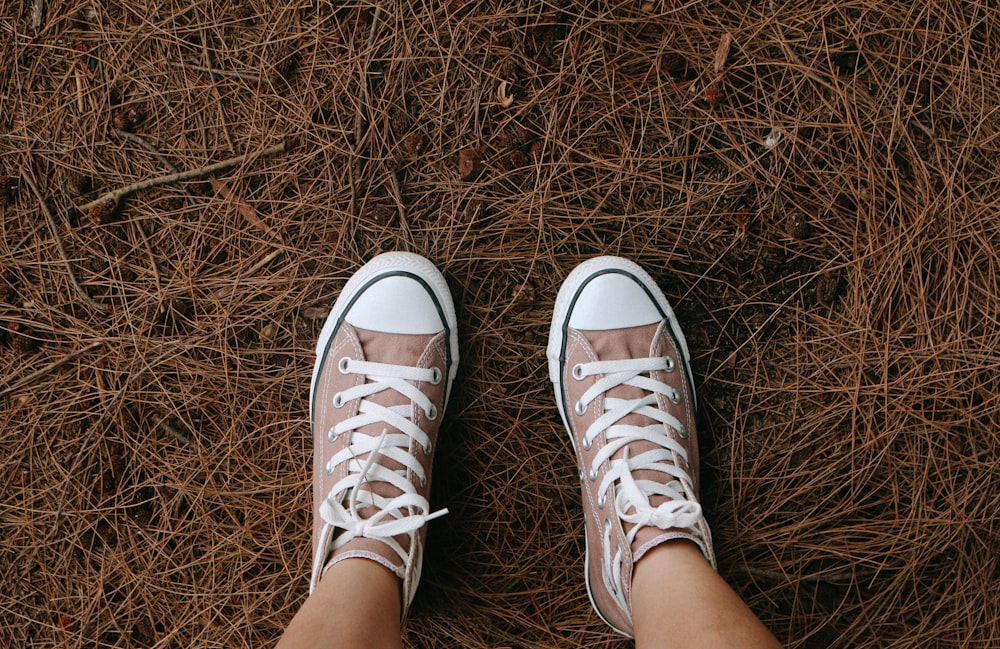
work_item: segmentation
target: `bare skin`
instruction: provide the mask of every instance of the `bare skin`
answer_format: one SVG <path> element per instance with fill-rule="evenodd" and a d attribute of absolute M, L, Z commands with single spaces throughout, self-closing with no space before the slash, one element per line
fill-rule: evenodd
<path fill-rule="evenodd" d="M 347 559 L 332 566 L 294 618 L 277 644 L 276 649 L 314 649 L 323 647 L 385 649 L 401 649 L 400 618 L 400 580 L 386 568 L 375 562 L 365 559 Z"/>
<path fill-rule="evenodd" d="M 637 649 L 680 647 L 687 649 L 780 649 L 781 645 L 722 578 L 712 569 L 694 544 L 682 540 L 665 543 L 650 551 L 636 566 L 632 590 L 632 604 Z M 401 647 L 400 622 L 400 583 L 397 577 L 377 563 L 363 559 L 348 559 L 331 568 L 294 618 L 277 645 L 277 649 L 317 648 L 321 647 L 397 649 Z"/>
<path fill-rule="evenodd" d="M 780 649 L 781 645 L 731 588 L 705 560 L 699 548 L 691 542 L 679 540 L 665 543 L 653 549 L 636 564 L 632 588 L 632 610 L 637 649 L 656 649 L 674 647 L 705 649 Z"/>

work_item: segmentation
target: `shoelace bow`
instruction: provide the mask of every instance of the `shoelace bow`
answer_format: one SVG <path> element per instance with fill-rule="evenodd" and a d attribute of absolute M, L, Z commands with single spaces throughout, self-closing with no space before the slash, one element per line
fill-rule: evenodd
<path fill-rule="evenodd" d="M 412 421 L 413 410 L 419 406 L 430 420 L 436 418 L 437 410 L 428 397 L 415 386 L 414 382 L 437 382 L 441 380 L 441 370 L 341 359 L 340 372 L 365 375 L 369 381 L 334 395 L 334 406 L 339 407 L 355 399 L 361 399 L 358 414 L 337 424 L 329 434 L 331 441 L 344 434 L 351 434 L 351 443 L 330 459 L 326 467 L 328 473 L 343 462 L 348 462 L 348 474 L 331 487 L 318 512 L 324 522 L 318 549 L 319 555 L 313 563 L 313 584 L 317 583 L 328 553 L 359 537 L 375 539 L 387 544 L 405 564 L 409 554 L 394 537 L 414 532 L 430 521 L 447 513 L 447 508 L 431 513 L 428 499 L 417 493 L 413 483 L 406 476 L 407 468 L 424 485 L 427 479 L 422 465 L 408 450 L 412 439 L 429 454 L 432 450 L 429 436 Z M 389 389 L 399 392 L 413 403 L 386 407 L 365 398 Z M 401 493 L 395 497 L 387 498 L 361 486 L 383 481 L 397 488 Z M 387 424 L 379 437 L 353 434 L 356 429 L 374 423 Z M 403 466 L 392 471 L 379 462 L 381 458 L 391 459 Z M 358 508 L 372 506 L 377 511 L 368 518 L 362 517 Z M 345 530 L 330 545 L 330 540 L 337 529 Z M 397 429 L 400 433 L 388 433 L 388 426 Z"/>
<path fill-rule="evenodd" d="M 648 394 L 638 399 L 604 398 L 604 411 L 584 433 L 583 444 L 587 451 L 599 435 L 605 434 L 605 444 L 593 459 L 589 475 L 594 478 L 604 462 L 609 461 L 609 467 L 597 489 L 601 499 L 609 486 L 615 485 L 614 495 L 619 518 L 633 526 L 626 535 L 629 545 L 642 528 L 652 526 L 662 529 L 691 527 L 701 519 L 702 509 L 691 490 L 692 481 L 689 474 L 677 465 L 673 454 L 688 462 L 687 450 L 663 430 L 663 425 L 672 428 L 683 438 L 688 434 L 684 426 L 677 418 L 658 407 L 656 394 L 661 394 L 678 403 L 681 397 L 674 388 L 651 378 L 652 371 L 673 371 L 676 365 L 669 357 L 658 357 L 582 363 L 574 368 L 573 376 L 581 381 L 585 376 L 602 375 L 581 397 L 576 407 L 583 410 L 599 396 L 623 385 L 639 388 Z M 620 582 L 622 559 L 620 549 L 613 561 L 610 552 L 610 528 L 606 526 L 604 548 L 605 582 L 616 598 L 624 599 L 617 586 Z M 645 426 L 618 424 L 631 413 L 651 418 L 655 422 Z M 653 471 L 669 475 L 669 480 L 634 479 L 635 471 Z M 638 441 L 650 442 L 656 447 L 632 457 L 628 445 Z M 650 502 L 650 496 L 662 496 L 667 499 L 654 507 Z M 622 458 L 611 459 L 623 448 Z"/>

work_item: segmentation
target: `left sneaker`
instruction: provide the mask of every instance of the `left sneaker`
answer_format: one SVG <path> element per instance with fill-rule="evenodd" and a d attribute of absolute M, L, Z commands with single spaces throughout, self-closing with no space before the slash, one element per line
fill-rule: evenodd
<path fill-rule="evenodd" d="M 319 339 L 310 392 L 310 413 L 314 444 L 314 504 L 312 592 L 330 566 L 349 558 L 364 558 L 381 564 L 402 580 L 402 614 L 404 618 L 420 579 L 426 523 L 447 511 L 430 512 L 429 497 L 433 451 L 458 364 L 456 315 L 450 293 L 442 274 L 426 259 L 414 254 L 395 252 L 379 255 L 362 267 L 347 283 L 324 326 Z"/>
<path fill-rule="evenodd" d="M 698 501 L 698 454 L 695 421 L 695 395 L 686 342 L 667 299 L 647 273 L 631 261 L 614 257 L 600 257 L 580 264 L 565 281 L 557 297 L 547 351 L 549 372 L 558 406 L 576 454 L 583 495 L 587 551 L 586 580 L 591 603 L 602 619 L 618 632 L 632 638 L 631 585 L 635 564 L 651 549 L 674 538 L 696 543 L 709 563 L 715 566 L 710 532 Z"/>

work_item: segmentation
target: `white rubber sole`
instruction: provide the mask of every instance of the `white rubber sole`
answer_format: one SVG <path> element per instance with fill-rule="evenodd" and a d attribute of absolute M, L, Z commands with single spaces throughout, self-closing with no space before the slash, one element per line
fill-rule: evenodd
<path fill-rule="evenodd" d="M 439 307 L 449 333 L 447 343 L 451 362 L 447 372 L 442 412 L 446 410 L 453 382 L 457 372 L 459 359 L 457 327 L 457 319 L 453 302 L 446 280 L 434 264 L 422 256 L 405 252 L 389 252 L 378 255 L 363 266 L 348 280 L 335 303 L 322 329 L 316 345 L 317 358 L 313 369 L 309 396 L 310 420 L 313 421 L 313 397 L 322 359 L 347 310 L 352 304 L 358 293 L 380 277 L 388 275 L 405 274 L 421 281 L 433 295 Z"/>
<path fill-rule="evenodd" d="M 692 373 L 690 367 L 690 356 L 684 335 L 668 301 L 654 280 L 637 264 L 624 258 L 605 256 L 591 259 L 577 266 L 564 281 L 557 295 L 546 352 L 550 379 L 553 385 L 559 412 L 575 453 L 577 449 L 566 412 L 563 396 L 562 373 L 565 357 L 567 323 L 575 300 L 583 288 L 593 277 L 610 272 L 617 272 L 631 277 L 643 286 L 669 324 L 671 331 L 684 358 L 684 364 L 691 387 L 693 405 L 697 407 Z M 588 595 L 592 606 L 602 620 L 616 632 L 629 638 L 633 635 L 616 627 L 604 616 L 594 601 L 590 580 L 589 543 L 585 534 L 585 578 Z"/>

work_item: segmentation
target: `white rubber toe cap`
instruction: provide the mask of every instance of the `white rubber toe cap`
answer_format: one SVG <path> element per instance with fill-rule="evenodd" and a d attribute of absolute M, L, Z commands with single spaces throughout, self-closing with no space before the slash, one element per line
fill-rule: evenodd
<path fill-rule="evenodd" d="M 401 334 L 433 334 L 443 330 L 445 325 L 440 312 L 427 288 L 413 277 L 402 275 L 391 275 L 378 278 L 359 295 L 345 314 L 345 320 L 353 326 L 373 331 Z"/>
<path fill-rule="evenodd" d="M 660 322 L 664 317 L 657 307 L 653 299 L 633 277 L 617 272 L 606 272 L 590 279 L 580 292 L 571 309 L 568 325 L 576 330 L 606 330 L 640 326 Z"/>

